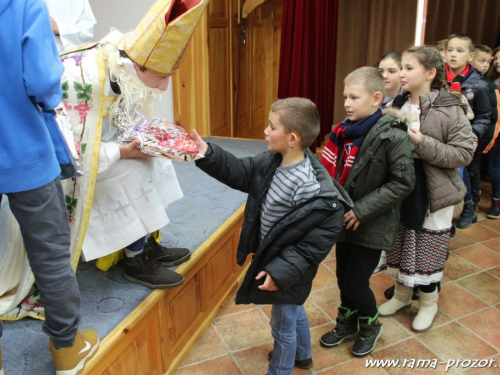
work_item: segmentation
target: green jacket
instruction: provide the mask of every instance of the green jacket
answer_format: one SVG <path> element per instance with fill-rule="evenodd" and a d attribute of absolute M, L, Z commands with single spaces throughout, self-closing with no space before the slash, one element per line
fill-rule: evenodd
<path fill-rule="evenodd" d="M 361 223 L 355 231 L 351 228 L 341 232 L 338 242 L 343 241 L 368 248 L 392 252 L 398 230 L 400 215 L 400 202 L 413 191 L 415 179 L 413 164 L 413 144 L 407 132 L 407 119 L 403 118 L 401 112 L 392 110 L 392 115 L 385 114 L 371 129 L 364 140 L 345 183 L 344 188 L 354 202 L 354 211 Z"/>

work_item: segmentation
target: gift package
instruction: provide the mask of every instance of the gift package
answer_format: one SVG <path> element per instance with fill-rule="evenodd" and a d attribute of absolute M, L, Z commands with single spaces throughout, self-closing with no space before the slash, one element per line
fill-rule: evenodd
<path fill-rule="evenodd" d="M 118 139 L 123 142 L 130 142 L 135 139 L 139 139 L 141 143 L 139 147 L 143 153 L 153 156 L 157 156 L 179 161 L 192 161 L 202 158 L 196 145 L 186 130 L 161 118 L 147 119 L 142 113 L 135 111 L 131 114 L 122 106 L 119 105 L 112 117 L 113 125 L 117 127 L 118 131 Z"/>

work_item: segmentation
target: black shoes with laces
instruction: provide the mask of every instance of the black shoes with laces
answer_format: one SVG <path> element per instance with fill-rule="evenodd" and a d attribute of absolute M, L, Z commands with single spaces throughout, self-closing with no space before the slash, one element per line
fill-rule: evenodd
<path fill-rule="evenodd" d="M 185 248 L 168 248 L 161 245 L 150 235 L 145 245 L 144 252 L 150 253 L 150 256 L 160 262 L 162 266 L 167 267 L 175 266 L 185 262 L 190 259 L 191 253 L 189 249 Z"/>
<path fill-rule="evenodd" d="M 180 285 L 184 282 L 184 277 L 181 275 L 165 267 L 162 267 L 161 263 L 152 257 L 147 251 L 145 251 L 134 257 L 125 257 L 124 261 L 125 267 L 124 272 L 124 276 L 127 280 L 155 289 L 167 289 L 176 287 Z"/>

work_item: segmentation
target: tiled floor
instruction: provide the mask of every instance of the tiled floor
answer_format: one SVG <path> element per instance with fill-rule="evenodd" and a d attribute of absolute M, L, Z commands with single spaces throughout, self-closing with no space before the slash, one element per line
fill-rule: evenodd
<path fill-rule="evenodd" d="M 479 365 L 484 366 L 488 359 L 494 360 L 492 367 L 462 369 L 453 367 L 446 374 L 500 374 L 500 220 L 487 219 L 484 214 L 490 203 L 491 186 L 483 183 L 480 209 L 479 222 L 464 230 L 458 230 L 450 245 L 450 256 L 446 264 L 439 303 L 440 310 L 431 331 L 418 335 L 411 330 L 411 322 L 418 308 L 418 302 L 413 302 L 412 308 L 395 317 L 382 319 L 383 332 L 377 343 L 376 350 L 366 358 L 356 359 L 349 353 L 354 340 L 345 340 L 338 348 L 326 349 L 319 346 L 319 336 L 333 328 L 339 301 L 339 291 L 336 284 L 334 252 L 324 261 L 315 280 L 312 293 L 305 305 L 310 323 L 313 352 L 314 368 L 310 370 L 294 369 L 293 375 L 312 374 L 445 374 L 445 365 L 438 365 L 436 369 L 428 368 L 366 368 L 366 359 L 427 359 L 442 362 L 461 359 L 482 360 Z M 272 348 L 272 339 L 269 326 L 270 306 L 235 305 L 232 296 L 174 375 L 265 375 L 268 365 L 267 354 Z M 372 276 L 371 285 L 379 304 L 385 302 L 383 291 L 394 283 L 384 272 Z"/>

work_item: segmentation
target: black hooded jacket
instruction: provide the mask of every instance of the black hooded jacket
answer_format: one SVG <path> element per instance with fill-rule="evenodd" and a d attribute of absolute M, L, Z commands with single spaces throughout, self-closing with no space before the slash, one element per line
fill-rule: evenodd
<path fill-rule="evenodd" d="M 273 152 L 264 152 L 254 157 L 238 158 L 214 144 L 210 144 L 204 158 L 196 161 L 196 165 L 211 176 L 231 187 L 248 194 L 243 223 L 237 255 L 237 264 L 243 265 L 249 253 L 254 253 L 251 263 L 236 297 L 236 304 L 303 304 L 311 291 L 312 283 L 320 264 L 331 250 L 343 226 L 344 210 L 352 206 L 352 202 L 345 191 L 331 178 L 326 170 L 310 151 L 306 149 L 306 155 L 310 160 L 321 188 L 319 194 L 296 207 L 275 224 L 260 242 L 260 216 L 262 204 L 277 168 L 282 162 L 281 154 Z M 255 280 L 259 272 L 265 270 L 271 277 L 279 290 L 273 292 L 259 290 L 258 286 L 264 283 L 265 279 Z"/>

